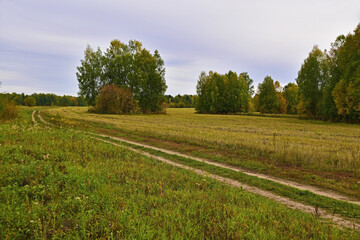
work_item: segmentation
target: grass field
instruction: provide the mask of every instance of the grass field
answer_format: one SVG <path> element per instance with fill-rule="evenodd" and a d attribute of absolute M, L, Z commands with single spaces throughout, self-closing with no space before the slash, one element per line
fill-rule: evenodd
<path fill-rule="evenodd" d="M 294 180 L 327 188 L 360 198 L 360 125 L 355 125 L 303 120 L 292 118 L 282 118 L 236 115 L 211 115 L 195 114 L 193 109 L 168 109 L 167 115 L 104 115 L 88 114 L 86 108 L 59 108 L 46 111 L 54 120 L 62 121 L 61 123 L 89 129 L 100 132 L 105 132 L 162 146 L 217 161 Z"/>
<path fill-rule="evenodd" d="M 359 239 L 359 234 L 350 230 L 340 230 L 325 222 L 320 221 L 317 216 L 292 210 L 265 198 L 230 187 L 205 177 L 198 176 L 190 172 L 166 165 L 128 150 L 97 141 L 67 128 L 55 129 L 36 126 L 29 122 L 31 118 L 31 109 L 27 110 L 22 109 L 22 118 L 15 121 L 0 124 L 0 154 L 1 158 L 0 171 L 0 239 L 49 238 L 93 238 L 162 239 L 177 238 L 200 239 L 208 238 L 229 239 Z"/>

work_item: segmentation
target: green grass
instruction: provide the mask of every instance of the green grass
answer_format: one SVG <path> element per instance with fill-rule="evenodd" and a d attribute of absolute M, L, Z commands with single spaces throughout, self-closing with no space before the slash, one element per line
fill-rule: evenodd
<path fill-rule="evenodd" d="M 127 143 L 120 142 L 121 144 L 132 147 L 155 155 L 160 156 L 185 165 L 198 169 L 204 170 L 210 173 L 233 179 L 246 184 L 257 187 L 294 200 L 300 202 L 324 209 L 331 213 L 335 213 L 352 219 L 360 223 L 360 206 L 358 205 L 345 202 L 333 199 L 315 194 L 309 191 L 296 189 L 292 187 L 288 186 L 264 179 L 262 179 L 239 172 L 215 166 L 187 158 L 170 154 L 155 150 Z M 119 143 L 118 141 L 108 138 L 100 137 L 112 142 Z"/>
<path fill-rule="evenodd" d="M 205 177 L 202 177 L 187 171 L 166 165 L 123 148 L 100 142 L 65 128 L 47 128 L 37 127 L 28 122 L 31 117 L 31 109 L 24 109 L 21 116 L 29 118 L 0 124 L 0 239 L 50 238 L 83 239 L 93 238 L 150 239 L 203 239 L 207 238 L 228 239 L 359 239 L 359 233 L 347 229 L 341 230 L 328 223 L 320 221 L 316 216 L 289 209 L 271 200 L 230 187 Z"/>
<path fill-rule="evenodd" d="M 168 115 L 106 115 L 90 114 L 86 112 L 87 108 L 59 108 L 46 111 L 48 115 L 54 117 L 63 124 L 70 125 L 94 131 L 107 133 L 115 136 L 119 134 L 129 139 L 133 139 L 182 152 L 216 161 L 257 171 L 288 179 L 314 185 L 334 190 L 360 199 L 360 137 L 360 126 L 340 123 L 331 123 L 320 121 L 301 120 L 293 118 L 285 118 L 263 117 L 240 115 L 217 115 L 195 114 L 193 109 L 168 109 Z"/>

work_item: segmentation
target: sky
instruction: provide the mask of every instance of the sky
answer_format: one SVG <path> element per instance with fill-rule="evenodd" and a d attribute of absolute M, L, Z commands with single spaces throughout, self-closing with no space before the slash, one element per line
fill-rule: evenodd
<path fill-rule="evenodd" d="M 112 40 L 117 39 L 125 43 L 132 39 L 142 42 L 144 47 L 152 52 L 157 49 L 165 62 L 167 90 L 166 94 L 195 94 L 198 77 L 202 71 L 213 71 L 224 73 L 230 70 L 240 73 L 247 72 L 254 81 L 255 90 L 267 74 L 284 85 L 295 80 L 302 63 L 315 44 L 322 49 L 329 49 L 331 45 L 338 35 L 351 33 L 360 22 L 360 0 L 354 0 L 274 0 L 270 1 L 262 0 L 243 1 L 229 0 L 184 0 L 180 1 L 168 0 L 134 0 L 130 1 L 110 0 L 0 0 L 0 79 L 1 85 L 0 92 L 51 93 L 76 96 L 79 90 L 76 75 L 77 68 L 84 57 L 84 50 L 88 44 L 94 49 L 100 47 L 104 52 Z"/>

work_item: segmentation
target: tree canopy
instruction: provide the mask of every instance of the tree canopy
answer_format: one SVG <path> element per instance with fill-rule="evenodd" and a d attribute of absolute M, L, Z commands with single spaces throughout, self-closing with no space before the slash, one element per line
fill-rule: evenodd
<path fill-rule="evenodd" d="M 259 84 L 258 89 L 258 97 L 259 111 L 262 113 L 279 113 L 278 108 L 279 108 L 279 104 L 276 90 L 275 85 L 273 80 L 270 76 L 266 76 L 263 82 Z"/>
<path fill-rule="evenodd" d="M 295 114 L 297 113 L 298 97 L 298 86 L 294 83 L 290 83 L 286 85 L 285 86 L 283 89 L 283 94 L 287 104 L 286 107 L 286 113 L 291 114 Z"/>
<path fill-rule="evenodd" d="M 208 75 L 204 72 L 201 73 L 197 84 L 197 90 L 198 98 L 196 106 L 197 113 L 227 113 L 248 112 L 250 104 L 249 104 L 251 97 L 252 87 L 247 84 L 252 84 L 252 81 L 246 72 L 239 75 L 235 72 L 230 71 L 225 74 L 221 74 L 210 71 Z"/>
<path fill-rule="evenodd" d="M 315 46 L 301 67 L 297 79 L 300 101 L 298 105 L 298 113 L 307 115 L 313 118 L 318 118 L 334 120 L 340 120 L 354 122 L 360 122 L 360 29 L 360 23 L 352 34 L 351 33 L 346 36 L 342 35 L 338 36 L 334 43 L 332 43 L 330 50 L 321 51 Z"/>
<path fill-rule="evenodd" d="M 300 114 L 305 114 L 311 117 L 315 117 L 318 113 L 320 100 L 322 96 L 322 86 L 325 81 L 325 72 L 323 68 L 324 65 L 322 64 L 324 56 L 323 52 L 316 46 L 315 46 L 307 58 L 304 62 L 299 72 L 296 80 L 299 87 L 300 104 L 298 110 Z"/>
<path fill-rule="evenodd" d="M 81 60 L 81 65 L 77 68 L 78 72 L 76 73 L 79 84 L 79 95 L 84 96 L 88 104 L 94 106 L 96 102 L 96 98 L 101 88 L 106 85 L 111 84 L 121 87 L 130 89 L 134 97 L 142 112 L 156 112 L 162 110 L 162 104 L 164 100 L 164 94 L 167 87 L 165 81 L 165 73 L 164 62 L 156 49 L 152 55 L 147 49 L 142 47 L 142 43 L 132 39 L 127 45 L 117 40 L 113 40 L 110 44 L 109 48 L 103 53 L 99 47 L 95 52 L 89 45 L 85 51 L 85 55 L 83 60 Z"/>

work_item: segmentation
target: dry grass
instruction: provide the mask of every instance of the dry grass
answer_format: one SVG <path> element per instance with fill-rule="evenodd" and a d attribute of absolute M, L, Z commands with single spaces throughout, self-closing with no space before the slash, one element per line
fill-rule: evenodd
<path fill-rule="evenodd" d="M 216 149 L 219 154 L 228 153 L 237 153 L 244 157 L 240 159 L 232 159 L 231 163 L 241 165 L 241 161 L 248 159 L 256 161 L 260 159 L 267 164 L 289 169 L 302 168 L 313 172 L 330 173 L 333 177 L 350 176 L 355 180 L 359 178 L 360 170 L 360 126 L 356 125 L 332 123 L 317 121 L 300 120 L 293 118 L 282 118 L 247 116 L 231 115 L 219 115 L 195 114 L 194 109 L 168 109 L 168 114 L 164 115 L 101 115 L 87 113 L 87 108 L 73 107 L 47 110 L 52 115 L 57 115 L 63 117 L 70 123 L 75 120 L 79 120 L 96 123 L 101 126 L 107 126 L 123 132 L 202 147 Z M 360 184 L 355 181 L 349 187 L 356 191 Z"/>

